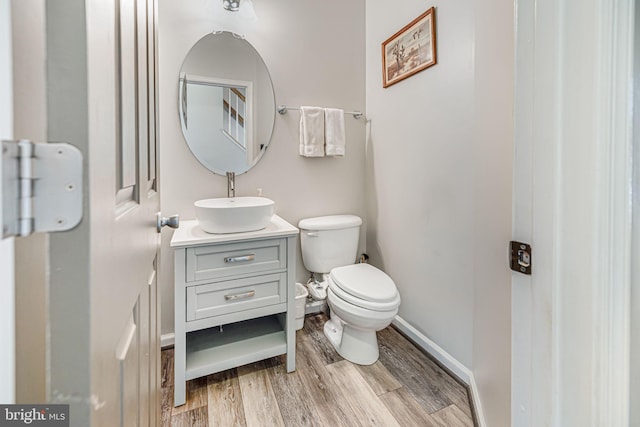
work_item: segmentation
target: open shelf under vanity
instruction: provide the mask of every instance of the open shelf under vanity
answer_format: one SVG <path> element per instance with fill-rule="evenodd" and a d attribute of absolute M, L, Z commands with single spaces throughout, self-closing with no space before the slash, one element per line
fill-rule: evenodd
<path fill-rule="evenodd" d="M 283 354 L 287 352 L 286 325 L 284 315 L 272 315 L 229 324 L 218 327 L 214 327 L 187 333 L 186 340 L 186 380 L 197 378 L 213 372 L 217 372 Z"/>

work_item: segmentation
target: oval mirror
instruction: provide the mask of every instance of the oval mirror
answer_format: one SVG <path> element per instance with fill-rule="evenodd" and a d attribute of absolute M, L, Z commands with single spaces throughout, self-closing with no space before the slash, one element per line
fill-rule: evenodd
<path fill-rule="evenodd" d="M 227 171 L 239 174 L 246 172 L 260 160 L 270 142 L 275 118 L 275 99 L 271 79 L 266 65 L 254 47 L 244 39 L 229 32 L 204 35 L 191 49 L 184 61 L 179 75 L 179 113 L 183 135 L 191 151 L 202 164 L 216 174 L 225 175 Z"/>

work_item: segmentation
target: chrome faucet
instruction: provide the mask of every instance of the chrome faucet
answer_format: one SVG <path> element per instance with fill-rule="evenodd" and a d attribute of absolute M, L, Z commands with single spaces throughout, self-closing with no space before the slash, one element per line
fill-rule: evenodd
<path fill-rule="evenodd" d="M 235 173 L 233 172 L 226 172 L 227 180 L 227 198 L 231 198 L 235 197 Z"/>

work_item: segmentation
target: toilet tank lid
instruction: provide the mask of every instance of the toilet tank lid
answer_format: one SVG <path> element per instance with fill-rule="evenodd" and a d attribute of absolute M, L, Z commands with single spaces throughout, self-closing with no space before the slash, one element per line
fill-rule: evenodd
<path fill-rule="evenodd" d="M 343 228 L 359 227 L 362 223 L 362 219 L 355 215 L 333 215 L 329 216 L 325 216 L 303 219 L 298 222 L 298 229 L 316 231 L 326 230 L 345 229 Z"/>

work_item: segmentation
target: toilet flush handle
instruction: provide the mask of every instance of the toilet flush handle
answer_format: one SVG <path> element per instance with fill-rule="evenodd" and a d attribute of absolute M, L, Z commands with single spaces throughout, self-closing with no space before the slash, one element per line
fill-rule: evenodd
<path fill-rule="evenodd" d="M 306 232 L 306 234 L 308 237 L 318 237 L 318 233 L 317 232 L 310 231 Z"/>

